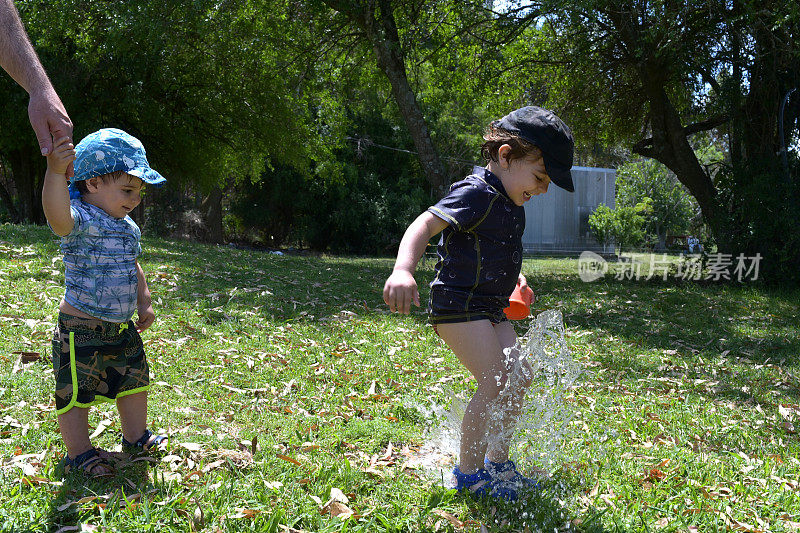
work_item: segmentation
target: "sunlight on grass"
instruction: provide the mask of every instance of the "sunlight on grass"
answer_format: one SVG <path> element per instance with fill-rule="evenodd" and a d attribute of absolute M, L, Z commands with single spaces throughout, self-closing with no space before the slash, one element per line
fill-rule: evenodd
<path fill-rule="evenodd" d="M 526 259 L 523 270 L 537 295 L 533 313 L 555 308 L 563 312 L 567 343 L 586 373 L 567 398 L 576 410 L 575 434 L 540 492 L 516 504 L 471 500 L 452 492 L 418 466 L 417 455 L 439 423 L 427 409 L 449 406 L 453 394 L 469 392 L 474 385 L 465 371 L 427 325 L 423 308 L 406 318 L 387 313 L 380 292 L 393 260 L 269 254 L 257 251 L 146 239 L 141 261 L 152 290 L 157 323 L 143 335 L 152 373 L 149 425 L 172 435 L 169 453 L 155 462 L 126 462 L 112 481 L 88 481 L 76 475 L 62 479 L 58 465 L 63 452 L 54 415 L 49 347 L 56 306 L 64 288 L 56 239 L 43 227 L 0 225 L 0 372 L 0 531 L 50 531 L 83 524 L 118 531 L 481 531 L 621 530 L 706 531 L 791 531 L 800 529 L 800 380 L 800 295 L 746 285 L 740 287 L 674 280 L 581 282 L 573 259 Z M 90 420 L 97 445 L 110 449 L 119 443 L 119 423 L 111 406 L 94 409 Z M 434 269 L 431 261 L 417 272 L 423 300 Z"/>

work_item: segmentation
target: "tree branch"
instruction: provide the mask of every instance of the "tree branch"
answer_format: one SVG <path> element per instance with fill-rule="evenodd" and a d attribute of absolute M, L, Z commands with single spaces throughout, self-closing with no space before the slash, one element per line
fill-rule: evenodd
<path fill-rule="evenodd" d="M 728 122 L 731 118 L 726 114 L 722 114 L 710 118 L 704 121 L 688 125 L 683 128 L 684 134 L 687 136 L 703 131 L 708 131 Z"/>
<path fill-rule="evenodd" d="M 701 122 L 699 122 L 683 127 L 683 132 L 686 137 L 702 131 L 708 131 L 728 122 L 731 118 L 726 114 L 721 114 Z M 655 158 L 657 151 L 654 146 L 654 142 L 652 137 L 638 141 L 632 147 L 632 151 L 645 157 Z"/>

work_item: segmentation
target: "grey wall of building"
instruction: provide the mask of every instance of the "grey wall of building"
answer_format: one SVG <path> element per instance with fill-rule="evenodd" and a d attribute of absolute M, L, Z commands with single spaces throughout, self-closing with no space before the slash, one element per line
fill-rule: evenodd
<path fill-rule="evenodd" d="M 552 184 L 546 194 L 535 196 L 525 204 L 526 216 L 526 226 L 522 241 L 525 252 L 532 253 L 579 254 L 585 250 L 608 253 L 613 252 L 613 246 L 608 245 L 604 247 L 596 242 L 591 236 L 588 225 L 588 218 L 598 205 L 604 204 L 613 209 L 615 205 L 615 169 L 588 167 L 572 167 L 572 174 L 576 192 L 570 193 Z"/>

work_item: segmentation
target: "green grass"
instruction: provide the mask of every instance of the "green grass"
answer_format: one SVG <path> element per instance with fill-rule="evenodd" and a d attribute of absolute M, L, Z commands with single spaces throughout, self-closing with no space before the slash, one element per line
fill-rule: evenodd
<path fill-rule="evenodd" d="M 110 530 L 119 531 L 481 531 L 550 531 L 569 528 L 580 531 L 792 531 L 800 529 L 800 368 L 800 294 L 698 282 L 614 280 L 582 283 L 574 259 L 527 259 L 523 269 L 538 297 L 535 310 L 561 309 L 574 357 L 586 367 L 585 379 L 571 392 L 577 431 L 558 453 L 564 457 L 538 495 L 515 505 L 466 499 L 406 465 L 424 443 L 431 420 L 414 406 L 448 405 L 451 395 L 473 387 L 465 371 L 426 325 L 423 309 L 407 317 L 387 314 L 380 292 L 393 263 L 390 259 L 282 256 L 259 252 L 146 238 L 141 262 L 150 282 L 158 322 L 143 335 L 152 371 L 149 424 L 172 434 L 171 456 L 157 463 L 131 462 L 113 480 L 95 481 L 76 475 L 61 479 L 58 463 L 63 453 L 53 409 L 49 341 L 64 278 L 56 240 L 45 228 L 3 225 L 0 234 L 0 531 Z M 119 426 L 112 405 L 92 409 L 92 430 L 106 428 L 94 442 L 110 449 L 118 442 Z M 332 487 L 347 495 L 351 518 L 333 517 L 319 508 L 329 501 Z M 430 262 L 417 273 L 424 300 L 434 265 Z M 42 358 L 23 365 L 18 352 L 37 352 Z"/>

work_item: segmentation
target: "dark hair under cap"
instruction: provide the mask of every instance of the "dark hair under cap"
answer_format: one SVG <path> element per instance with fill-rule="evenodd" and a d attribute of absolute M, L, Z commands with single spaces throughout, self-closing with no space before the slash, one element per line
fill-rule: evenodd
<path fill-rule="evenodd" d="M 535 106 L 526 106 L 512 112 L 500 119 L 492 123 L 493 127 L 500 128 L 517 135 L 538 147 L 542 150 L 546 170 L 552 182 L 569 192 L 575 192 L 570 170 L 573 164 L 574 146 L 574 139 L 570 130 L 562 120 L 551 111 Z"/>

